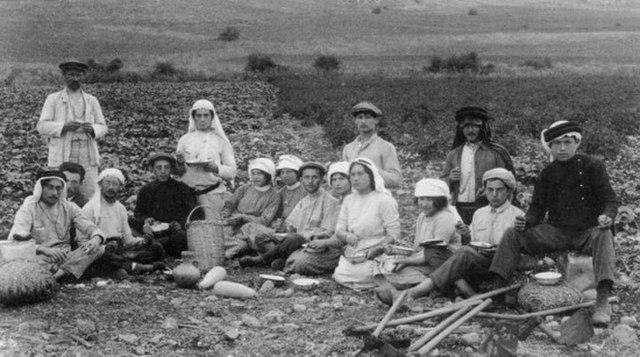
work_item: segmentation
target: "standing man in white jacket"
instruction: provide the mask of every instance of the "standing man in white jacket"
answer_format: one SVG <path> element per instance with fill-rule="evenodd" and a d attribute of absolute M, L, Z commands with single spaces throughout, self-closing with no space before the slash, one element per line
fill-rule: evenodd
<path fill-rule="evenodd" d="M 100 160 L 96 139 L 105 135 L 107 131 L 107 126 L 98 100 L 93 96 L 84 92 L 81 87 L 89 65 L 75 60 L 70 60 L 59 65 L 65 82 L 65 88 L 48 96 L 43 107 L 37 126 L 38 132 L 48 140 L 48 165 L 50 169 L 56 169 L 64 162 L 72 162 L 80 164 L 86 171 L 82 190 L 86 197 L 90 198 L 97 189 L 97 179 Z"/>

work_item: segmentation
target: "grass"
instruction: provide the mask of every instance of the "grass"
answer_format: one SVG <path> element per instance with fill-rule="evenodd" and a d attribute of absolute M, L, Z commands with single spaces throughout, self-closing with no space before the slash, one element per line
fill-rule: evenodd
<path fill-rule="evenodd" d="M 587 62 L 636 63 L 640 58 L 634 42 L 640 30 L 640 12 L 623 8 L 545 7 L 532 2 L 519 2 L 505 6 L 475 5 L 479 15 L 468 16 L 469 3 L 453 1 L 440 7 L 430 6 L 430 2 L 396 1 L 378 15 L 372 14 L 370 6 L 359 5 L 352 1 L 275 0 L 267 2 L 252 0 L 242 2 L 194 0 L 85 1 L 77 6 L 69 6 L 62 2 L 37 2 L 19 0 L 0 3 L 0 63 L 54 64 L 67 57 L 92 58 L 101 61 L 119 57 L 127 64 L 127 70 L 140 71 L 157 62 L 171 62 L 181 69 L 207 72 L 242 71 L 247 54 L 256 52 L 271 55 L 278 64 L 307 69 L 319 53 L 331 53 L 342 60 L 346 72 L 369 68 L 385 68 L 389 62 L 400 68 L 422 68 L 432 55 L 446 57 L 474 51 L 491 62 L 518 63 L 531 58 L 548 57 L 555 62 Z M 216 41 L 221 32 L 231 25 L 243 34 L 234 42 Z"/>

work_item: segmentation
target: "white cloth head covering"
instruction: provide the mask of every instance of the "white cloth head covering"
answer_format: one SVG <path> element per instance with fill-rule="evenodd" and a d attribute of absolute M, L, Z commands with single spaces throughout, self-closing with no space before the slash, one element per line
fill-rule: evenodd
<path fill-rule="evenodd" d="M 513 174 L 509 171 L 503 168 L 495 168 L 484 172 L 482 180 L 484 186 L 488 180 L 497 179 L 501 180 L 506 186 L 512 190 L 515 190 L 516 184 L 516 180 Z"/>
<path fill-rule="evenodd" d="M 67 196 L 67 186 L 66 181 L 61 178 L 57 176 L 43 176 L 38 179 L 34 185 L 33 194 L 30 198 L 36 202 L 40 200 L 42 193 L 42 181 L 52 179 L 56 179 L 63 183 L 63 189 L 61 194 L 59 200 L 66 200 Z"/>
<path fill-rule="evenodd" d="M 193 132 L 197 130 L 195 123 L 194 116 L 194 112 L 198 109 L 205 109 L 211 111 L 213 115 L 211 126 L 214 132 L 225 140 L 225 141 L 230 142 L 225 133 L 221 125 L 220 120 L 216 112 L 213 104 L 208 100 L 202 99 L 195 102 L 192 107 L 189 111 L 189 121 L 188 132 Z"/>
<path fill-rule="evenodd" d="M 251 171 L 255 169 L 265 172 L 271 176 L 271 184 L 273 184 L 275 177 L 276 170 L 275 165 L 271 159 L 267 158 L 257 158 L 249 161 L 248 170 L 249 176 L 251 180 Z"/>
<path fill-rule="evenodd" d="M 296 156 L 286 154 L 288 155 L 281 155 L 278 160 L 277 166 L 276 167 L 276 171 L 283 169 L 290 169 L 295 171 L 299 171 L 300 166 L 304 163 L 303 162 L 302 160 Z"/>
<path fill-rule="evenodd" d="M 364 165 L 368 167 L 372 171 L 374 179 L 375 190 L 386 194 L 391 196 L 391 193 L 385 188 L 384 181 L 382 177 L 379 173 L 377 168 L 373 162 L 369 158 L 360 157 L 352 161 L 350 165 L 350 169 L 356 163 Z M 355 189 L 352 190 L 355 192 Z"/>
<path fill-rule="evenodd" d="M 349 170 L 350 166 L 348 162 L 344 161 L 340 161 L 338 162 L 332 163 L 329 167 L 327 176 L 329 184 L 331 183 L 332 176 L 337 173 L 339 173 L 344 174 L 348 179 L 349 175 Z"/>
<path fill-rule="evenodd" d="M 446 197 L 448 200 L 450 196 L 450 191 L 448 185 L 443 181 L 439 179 L 429 178 L 424 178 L 416 183 L 414 193 L 414 197 Z"/>
<path fill-rule="evenodd" d="M 554 161 L 555 159 L 551 153 L 550 143 L 551 141 L 561 139 L 567 137 L 574 137 L 577 141 L 581 142 L 582 138 L 581 132 L 577 131 L 579 129 L 576 124 L 569 121 L 564 120 L 560 120 L 555 122 L 547 129 L 542 130 L 540 135 L 541 143 L 544 149 L 550 156 L 550 161 Z M 566 131 L 560 135 L 556 135 L 550 140 L 545 140 L 545 133 L 555 128 L 558 129 L 562 129 L 561 126 L 565 126 L 570 129 L 573 128 L 578 128 L 574 131 Z"/>
<path fill-rule="evenodd" d="M 122 172 L 118 169 L 114 168 L 110 168 L 103 170 L 98 176 L 97 182 L 99 183 L 104 179 L 108 177 L 113 177 L 117 179 L 121 183 L 119 184 L 124 185 L 126 182 L 125 177 Z"/>

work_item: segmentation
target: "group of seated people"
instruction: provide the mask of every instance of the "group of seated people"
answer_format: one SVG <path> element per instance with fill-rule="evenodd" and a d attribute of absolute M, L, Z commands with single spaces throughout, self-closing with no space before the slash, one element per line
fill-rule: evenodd
<path fill-rule="evenodd" d="M 345 146 L 342 161 L 326 165 L 313 161 L 303 161 L 293 155 L 282 155 L 275 164 L 270 158 L 255 158 L 248 163 L 249 182 L 236 188 L 229 198 L 223 181 L 233 179 L 237 171 L 232 147 L 224 132 L 211 102 L 200 99 L 189 111 L 189 131 L 179 140 L 175 154 L 157 153 L 148 159 L 155 180 L 140 189 L 132 218 L 118 199 L 126 179 L 120 169 L 108 168 L 98 174 L 98 190 L 87 202 L 77 189 L 84 175 L 81 166 L 65 163 L 59 169 L 39 173 L 32 196 L 28 197 L 18 211 L 9 238 L 16 240 L 35 239 L 40 259 L 58 279 L 79 278 L 88 270 L 141 273 L 163 268 L 164 255 L 179 256 L 187 247 L 185 219 L 194 207 L 205 204 L 204 217 L 222 218 L 232 233 L 225 240 L 225 258 L 238 259 L 240 267 L 263 266 L 305 275 L 331 274 L 337 283 L 356 290 L 374 289 L 381 302 L 393 303 L 399 289 L 409 288 L 409 298 L 419 298 L 436 289 L 445 292 L 455 289 L 464 295 L 473 295 L 481 280 L 492 279 L 506 284 L 518 263 L 520 253 L 537 254 L 563 249 L 575 249 L 593 255 L 598 295 L 594 323 L 608 323 L 611 314 L 607 299 L 612 288 L 614 252 L 610 227 L 618 205 L 602 162 L 575 152 L 582 140 L 581 129 L 573 122 L 559 121 L 543 132 L 542 141 L 553 158 L 536 183 L 531 206 L 527 214 L 511 204 L 517 184 L 508 159 L 487 140 L 486 112 L 477 108 L 466 109 L 468 117 L 457 118 L 458 130 L 468 140 L 446 166 L 443 178 L 425 178 L 414 184 L 415 204 L 419 207 L 414 240 L 408 253 L 399 254 L 393 248 L 402 241 L 398 206 L 387 186 L 397 187 L 401 179 L 394 148 L 374 134 L 380 110 L 369 103 L 361 103 L 351 111 L 363 139 Z M 162 221 L 168 227 L 159 233 L 153 229 Z M 476 247 L 468 242 L 483 242 L 488 247 Z M 388 170 L 390 152 L 396 159 Z M 481 191 L 484 201 L 476 200 L 477 191 Z M 456 193 L 458 202 L 452 202 L 452 192 Z"/>

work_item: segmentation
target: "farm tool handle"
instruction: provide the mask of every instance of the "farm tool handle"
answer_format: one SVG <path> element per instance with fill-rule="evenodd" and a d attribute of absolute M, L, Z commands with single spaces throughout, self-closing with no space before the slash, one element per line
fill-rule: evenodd
<path fill-rule="evenodd" d="M 461 306 L 458 311 L 457 311 L 446 319 L 441 322 L 429 331 L 419 339 L 409 346 L 408 352 L 415 351 L 424 345 L 435 336 L 448 326 L 458 319 L 463 315 L 470 311 L 475 305 L 470 304 L 466 306 Z"/>
<path fill-rule="evenodd" d="M 489 292 L 477 295 L 449 306 L 437 309 L 413 316 L 392 320 L 388 322 L 387 326 L 394 326 L 411 323 L 422 321 L 432 317 L 443 315 L 456 311 L 462 306 L 470 305 L 476 305 L 481 303 L 482 299 L 491 297 L 502 294 L 520 287 L 520 284 L 515 284 L 510 286 L 490 291 Z M 377 328 L 377 324 L 371 324 L 352 329 L 354 332 L 367 331 Z"/>
<path fill-rule="evenodd" d="M 400 306 L 404 300 L 408 292 L 409 291 L 405 290 L 401 292 L 401 293 L 382 320 L 378 325 L 372 335 L 372 336 L 377 338 L 380 334 L 391 318 Z"/>
<path fill-rule="evenodd" d="M 432 349 L 452 332 L 468 320 L 477 314 L 482 310 L 492 303 L 492 299 L 486 299 L 479 305 L 474 308 L 466 314 L 459 319 L 453 323 L 443 331 L 437 335 L 430 341 L 417 351 L 420 356 L 426 356 Z"/>
<path fill-rule="evenodd" d="M 590 301 L 584 303 L 546 310 L 519 315 L 517 314 L 481 313 L 477 315 L 478 317 L 489 318 L 493 318 L 507 320 L 513 320 L 517 321 L 521 320 L 525 320 L 529 318 L 534 317 L 552 315 L 556 314 L 581 309 L 579 308 L 590 307 L 595 305 L 595 301 Z M 609 302 L 619 302 L 619 298 L 615 296 L 608 299 Z"/>

